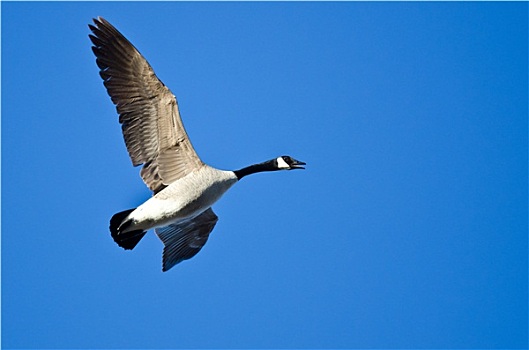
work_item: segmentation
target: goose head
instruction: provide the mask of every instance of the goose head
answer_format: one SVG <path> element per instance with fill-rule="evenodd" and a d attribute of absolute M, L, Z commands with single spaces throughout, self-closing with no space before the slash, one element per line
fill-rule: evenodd
<path fill-rule="evenodd" d="M 285 170 L 304 169 L 304 165 L 306 165 L 306 163 L 299 161 L 289 156 L 281 156 L 265 162 L 256 164 L 234 171 L 237 178 L 239 180 L 248 175 L 261 172 L 265 172 L 281 170 Z"/>
<path fill-rule="evenodd" d="M 278 157 L 275 161 L 275 164 L 278 170 L 290 170 L 301 169 L 305 169 L 304 165 L 306 165 L 306 163 L 301 161 L 299 161 L 287 155 L 286 155 Z"/>

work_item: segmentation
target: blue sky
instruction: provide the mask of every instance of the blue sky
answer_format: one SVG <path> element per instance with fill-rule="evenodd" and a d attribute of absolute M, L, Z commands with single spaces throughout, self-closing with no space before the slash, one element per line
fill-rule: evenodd
<path fill-rule="evenodd" d="M 526 348 L 528 339 L 527 268 L 528 3 L 343 3 L 102 2 L 64 3 L 2 2 L 2 348 Z M 151 195 L 128 158 L 114 107 L 104 89 L 90 47 L 87 24 L 96 16 L 103 16 L 124 33 L 150 62 L 158 76 L 177 95 L 185 125 L 198 154 L 208 164 L 223 169 L 235 169 L 287 153 L 308 163 L 306 171 L 258 174 L 235 185 L 214 208 L 220 219 L 206 246 L 196 257 L 161 273 L 161 243 L 151 231 L 133 252 L 121 250 L 110 238 L 107 222 L 113 213 L 138 205 Z"/>

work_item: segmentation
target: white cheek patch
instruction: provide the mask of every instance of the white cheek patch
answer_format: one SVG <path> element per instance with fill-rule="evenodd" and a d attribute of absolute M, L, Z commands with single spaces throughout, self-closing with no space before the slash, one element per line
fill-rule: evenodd
<path fill-rule="evenodd" d="M 290 169 L 290 167 L 285 161 L 282 157 L 278 157 L 277 160 L 278 168 L 281 169 Z"/>

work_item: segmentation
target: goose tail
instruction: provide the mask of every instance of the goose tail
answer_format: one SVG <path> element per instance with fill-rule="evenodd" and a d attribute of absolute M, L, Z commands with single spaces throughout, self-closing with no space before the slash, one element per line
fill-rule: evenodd
<path fill-rule="evenodd" d="M 128 215 L 136 209 L 135 208 L 116 213 L 113 215 L 110 221 L 110 229 L 111 235 L 114 241 L 121 247 L 127 250 L 132 250 L 139 242 L 143 238 L 147 231 L 139 230 L 135 230 L 131 231 L 123 232 L 131 223 L 131 221 L 127 219 Z"/>

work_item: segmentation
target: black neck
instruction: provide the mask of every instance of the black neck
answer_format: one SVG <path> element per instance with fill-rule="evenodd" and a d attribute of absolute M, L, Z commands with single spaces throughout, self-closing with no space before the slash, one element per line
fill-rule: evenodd
<path fill-rule="evenodd" d="M 256 173 L 261 172 L 272 171 L 279 170 L 277 166 L 276 161 L 277 160 L 273 159 L 262 163 L 256 164 L 234 171 L 235 175 L 236 175 L 238 180 L 242 179 L 245 176 Z"/>

